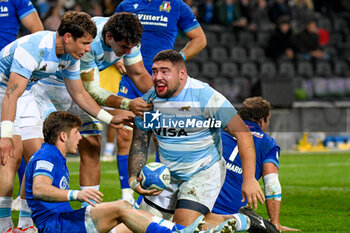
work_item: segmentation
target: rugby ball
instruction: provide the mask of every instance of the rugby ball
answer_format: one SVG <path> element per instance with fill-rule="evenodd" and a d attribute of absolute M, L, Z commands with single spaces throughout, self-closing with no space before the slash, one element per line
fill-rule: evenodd
<path fill-rule="evenodd" d="M 154 189 L 161 191 L 167 188 L 170 182 L 170 173 L 168 169 L 164 164 L 157 162 L 153 162 L 146 164 L 142 169 L 140 174 L 142 177 L 141 186 L 145 189 L 149 190 Z"/>

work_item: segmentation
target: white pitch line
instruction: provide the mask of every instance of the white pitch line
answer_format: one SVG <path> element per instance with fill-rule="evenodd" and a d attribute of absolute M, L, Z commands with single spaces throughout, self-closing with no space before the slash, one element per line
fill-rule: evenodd
<path fill-rule="evenodd" d="M 311 185 L 306 186 L 290 185 L 282 185 L 282 190 L 283 188 L 292 189 L 297 189 L 310 190 L 314 190 L 331 191 L 339 191 L 350 192 L 350 188 L 346 187 L 326 187 L 328 186 L 321 187 L 309 186 Z"/>
<path fill-rule="evenodd" d="M 293 168 L 296 167 L 339 167 L 350 166 L 350 162 L 329 163 L 315 164 L 301 164 L 303 163 L 297 164 L 283 164 L 283 161 L 280 165 L 281 168 L 286 167 L 286 168 L 289 167 Z"/>

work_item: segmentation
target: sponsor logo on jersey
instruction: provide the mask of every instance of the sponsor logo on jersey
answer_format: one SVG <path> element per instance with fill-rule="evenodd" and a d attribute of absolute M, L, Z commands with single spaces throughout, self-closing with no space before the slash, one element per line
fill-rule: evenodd
<path fill-rule="evenodd" d="M 63 176 L 60 181 L 59 185 L 60 189 L 66 190 L 64 189 L 69 189 L 68 186 L 68 182 L 65 176 Z"/>
<path fill-rule="evenodd" d="M 179 111 L 183 111 L 181 112 L 186 111 L 188 111 L 186 112 L 190 111 L 190 106 L 184 106 L 180 108 Z"/>
<path fill-rule="evenodd" d="M 253 131 L 250 133 L 254 136 L 258 137 L 259 138 L 263 138 L 264 134 L 263 136 L 263 133 L 255 131 Z"/>
<path fill-rule="evenodd" d="M 0 9 L 0 17 L 5 17 L 9 16 L 8 9 L 9 8 L 5 6 L 1 6 Z M 1 3 L 1 0 L 0 1 Z"/>
<path fill-rule="evenodd" d="M 134 9 L 137 9 L 139 5 L 139 4 L 136 3 L 133 5 Z"/>
<path fill-rule="evenodd" d="M 242 168 L 238 166 L 228 162 L 226 164 L 226 168 L 229 170 L 238 174 L 242 174 Z"/>
<path fill-rule="evenodd" d="M 169 13 L 171 9 L 170 2 L 168 1 L 162 1 L 164 2 L 160 5 L 159 10 L 161 11 L 165 11 Z"/>
<path fill-rule="evenodd" d="M 124 86 L 121 86 L 120 90 L 119 91 L 124 94 L 127 94 L 128 93 L 128 89 Z"/>
<path fill-rule="evenodd" d="M 45 170 L 49 172 L 52 172 L 52 170 L 54 166 L 52 163 L 44 160 L 41 160 L 37 161 L 35 170 L 42 169 L 40 170 Z"/>

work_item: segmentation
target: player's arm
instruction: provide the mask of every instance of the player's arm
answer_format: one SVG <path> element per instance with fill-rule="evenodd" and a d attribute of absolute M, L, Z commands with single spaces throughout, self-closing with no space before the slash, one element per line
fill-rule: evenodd
<path fill-rule="evenodd" d="M 278 169 L 276 165 L 272 163 L 268 162 L 263 165 L 263 175 L 264 189 L 266 200 L 266 206 L 268 214 L 270 218 L 270 221 L 275 225 L 278 230 L 285 231 L 301 231 L 298 229 L 290 228 L 285 226 L 281 226 L 280 223 L 280 216 L 281 198 L 281 194 L 282 192 L 280 183 L 278 177 Z"/>
<path fill-rule="evenodd" d="M 33 178 L 33 190 L 32 190 L 34 198 L 40 200 L 48 202 L 57 202 L 72 201 L 77 200 L 82 202 L 85 201 L 89 203 L 90 205 L 94 206 L 96 205 L 90 201 L 92 200 L 98 203 L 102 202 L 102 198 L 103 194 L 100 191 L 92 189 L 82 190 L 84 191 L 74 190 L 66 190 L 60 189 L 52 185 L 52 179 L 45 175 L 38 175 Z"/>
<path fill-rule="evenodd" d="M 8 84 L 2 104 L 1 109 L 1 125 L 0 154 L 0 164 L 5 165 L 7 160 L 8 156 L 13 157 L 14 144 L 12 139 L 13 129 L 13 123 L 15 118 L 17 102 L 18 98 L 22 95 L 25 90 L 28 83 L 28 79 L 16 73 L 12 72 L 9 79 Z"/>
<path fill-rule="evenodd" d="M 145 165 L 147 161 L 149 144 L 152 133 L 152 131 L 145 131 L 141 130 L 135 126 L 133 132 L 133 139 L 131 145 L 128 161 L 129 183 L 131 188 L 135 191 L 142 195 L 157 195 L 162 191 L 152 190 L 146 190 L 141 187 L 140 182 L 142 179 L 140 176 L 140 172 Z"/>
<path fill-rule="evenodd" d="M 236 137 L 238 146 L 239 154 L 242 162 L 243 176 L 242 193 L 244 202 L 246 198 L 249 206 L 252 207 L 257 208 L 257 201 L 258 199 L 262 205 L 265 199 L 262 191 L 260 187 L 258 182 L 255 177 L 255 170 L 256 164 L 255 149 L 253 139 L 250 131 L 248 127 L 244 123 L 242 119 L 236 113 L 224 130 L 233 136 Z"/>
<path fill-rule="evenodd" d="M 45 30 L 42 23 L 37 12 L 38 11 L 34 11 L 22 19 L 21 22 L 27 30 L 28 30 L 32 33 L 39 31 Z"/>
<path fill-rule="evenodd" d="M 93 69 L 89 71 L 81 72 L 81 78 L 83 82 L 84 86 L 87 91 L 93 98 L 97 103 L 103 106 L 106 106 L 114 108 L 118 108 L 132 111 L 136 115 L 142 118 L 143 112 L 152 110 L 153 106 L 149 103 L 146 103 L 142 98 L 138 98 L 133 100 L 115 95 L 107 90 L 101 87 L 99 82 L 94 78 L 95 71 Z"/>
<path fill-rule="evenodd" d="M 207 44 L 207 42 L 205 34 L 201 27 L 200 26 L 186 33 L 186 35 L 190 40 L 186 45 L 181 51 L 182 52 L 184 57 L 188 60 L 192 58 L 196 55 L 203 49 L 204 49 Z"/>
<path fill-rule="evenodd" d="M 68 91 L 75 103 L 76 103 L 85 111 L 99 120 L 115 128 L 122 128 L 125 123 L 129 120 L 129 117 L 120 115 L 116 116 L 113 116 L 101 108 L 97 103 L 85 89 L 81 79 L 68 79 L 64 78 L 65 83 Z"/>
<path fill-rule="evenodd" d="M 142 60 L 138 62 L 130 65 L 124 61 L 124 63 L 126 70 L 128 76 L 136 87 L 140 91 L 144 94 L 145 93 L 153 86 L 152 78 L 151 77 L 144 66 L 143 60 Z"/>

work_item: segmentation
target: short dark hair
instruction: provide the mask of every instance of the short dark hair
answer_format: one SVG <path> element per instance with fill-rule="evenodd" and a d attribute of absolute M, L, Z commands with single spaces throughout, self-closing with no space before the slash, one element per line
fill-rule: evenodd
<path fill-rule="evenodd" d="M 242 119 L 245 120 L 251 121 L 257 123 L 260 119 L 264 118 L 265 123 L 270 113 L 271 107 L 270 103 L 268 101 L 261 97 L 252 97 L 248 98 L 244 101 L 242 106 L 239 110 L 239 114 Z"/>
<path fill-rule="evenodd" d="M 43 127 L 44 141 L 47 143 L 54 145 L 56 142 L 60 133 L 63 132 L 69 133 L 71 129 L 75 128 L 76 127 L 81 127 L 82 123 L 81 119 L 77 116 L 65 111 L 56 111 L 49 114 L 49 115 L 44 122 Z"/>
<path fill-rule="evenodd" d="M 141 42 L 141 38 L 143 30 L 142 26 L 135 14 L 127 12 L 119 12 L 121 13 L 117 13 L 110 17 L 110 18 L 105 25 L 103 29 L 103 36 L 104 38 L 106 34 L 108 31 L 116 42 L 125 40 L 128 44 L 137 44 Z"/>
<path fill-rule="evenodd" d="M 68 11 L 62 18 L 60 24 L 60 25 L 57 31 L 59 36 L 63 36 L 66 33 L 70 33 L 74 39 L 80 38 L 85 36 L 89 33 L 94 39 L 97 33 L 97 29 L 95 24 L 91 19 L 91 18 L 88 14 L 84 12 Z"/>
<path fill-rule="evenodd" d="M 181 54 L 175 50 L 170 49 L 168 50 L 164 50 L 160 52 L 154 57 L 153 62 L 154 63 L 158 61 L 169 61 L 174 65 L 178 65 L 185 66 L 185 62 Z"/>

